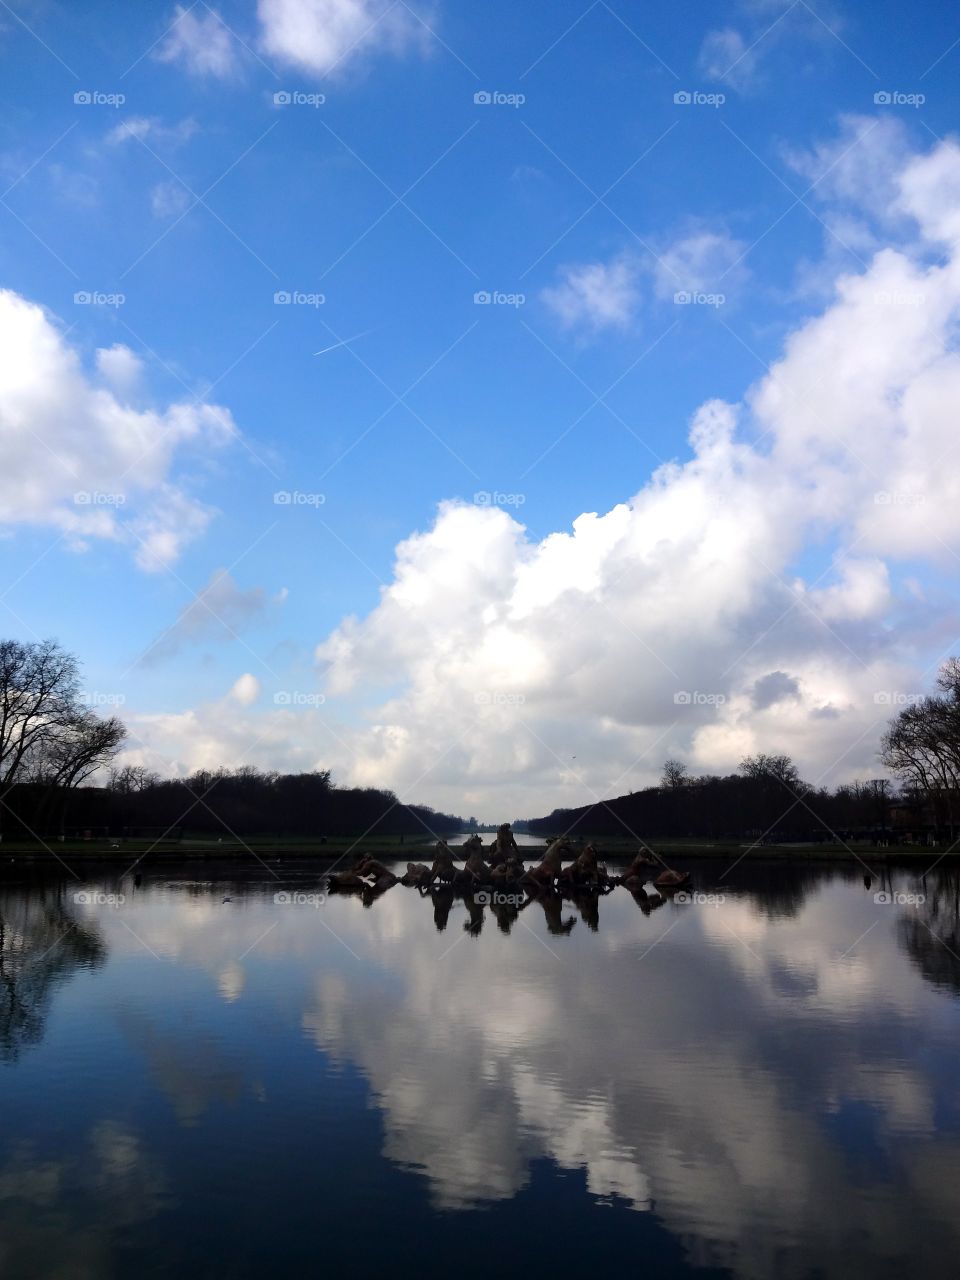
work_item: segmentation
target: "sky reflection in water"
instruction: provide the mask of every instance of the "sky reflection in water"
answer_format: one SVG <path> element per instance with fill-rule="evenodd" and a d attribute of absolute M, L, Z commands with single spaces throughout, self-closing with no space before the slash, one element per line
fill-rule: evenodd
<path fill-rule="evenodd" d="M 11 883 L 0 893 L 3 963 L 0 979 L 0 1267 L 5 1275 L 116 1276 L 173 1273 L 188 1266 L 201 1275 L 296 1274 L 323 1259 L 369 1273 L 397 1265 L 398 1251 L 415 1249 L 418 1271 L 463 1274 L 628 1263 L 665 1276 L 711 1266 L 742 1276 L 952 1274 L 960 1236 L 958 872 L 942 871 L 865 886 L 860 872 L 742 865 L 719 885 L 720 868 L 697 871 L 697 889 L 725 901 L 666 905 L 646 915 L 624 889 L 591 904 L 533 904 L 518 916 L 427 899 L 398 886 L 368 907 L 348 896 L 313 905 L 274 902 L 277 891 L 316 895 L 320 879 L 304 872 L 200 882 L 202 872 L 87 883 L 84 892 L 126 898 L 75 903 L 75 883 Z M 926 895 L 923 904 L 876 902 L 882 888 Z"/>

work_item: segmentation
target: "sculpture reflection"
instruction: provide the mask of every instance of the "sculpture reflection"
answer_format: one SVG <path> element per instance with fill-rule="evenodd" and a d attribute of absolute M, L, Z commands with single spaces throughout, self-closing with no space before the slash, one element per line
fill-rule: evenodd
<path fill-rule="evenodd" d="M 599 898 L 623 884 L 646 915 L 663 902 L 663 897 L 690 883 L 690 872 L 673 870 L 641 850 L 620 875 L 611 875 L 593 843 L 577 850 L 565 836 L 550 841 L 540 861 L 528 869 L 509 824 L 502 824 L 486 855 L 480 835 L 470 836 L 456 852 L 443 839 L 435 843 L 433 864 L 408 862 L 402 874 L 367 853 L 360 853 L 353 867 L 326 873 L 326 887 L 331 894 L 358 894 L 367 908 L 397 885 L 417 890 L 434 901 L 434 918 L 438 932 L 445 930 L 453 900 L 460 899 L 468 915 L 463 931 L 476 938 L 483 932 L 486 906 L 494 913 L 499 931 L 508 936 L 522 912 L 535 904 L 542 908 L 550 935 L 568 936 L 578 917 L 564 914 L 564 901 L 571 902 L 591 932 L 599 931 Z M 648 893 L 645 886 L 651 881 L 661 892 Z"/>

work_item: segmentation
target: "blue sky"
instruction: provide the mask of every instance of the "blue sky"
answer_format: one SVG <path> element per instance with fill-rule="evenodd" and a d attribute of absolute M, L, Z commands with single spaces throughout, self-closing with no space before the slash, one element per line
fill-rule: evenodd
<path fill-rule="evenodd" d="M 960 24 L 942 4 L 675 3 L 383 4 L 371 0 L 245 0 L 212 6 L 19 3 L 0 12 L 3 93 L 0 285 L 43 310 L 92 389 L 139 413 L 211 403 L 230 418 L 222 439 L 193 428 L 149 478 L 105 470 L 93 493 L 123 496 L 110 529 L 71 525 L 60 489 L 4 513 L 5 630 L 25 637 L 54 634 L 83 657 L 90 689 L 116 692 L 142 732 L 191 711 L 180 732 L 137 747 L 165 772 L 195 765 L 199 737 L 237 763 L 243 746 L 200 712 L 248 672 L 259 693 L 235 699 L 240 716 L 270 715 L 277 690 L 328 691 L 325 705 L 270 731 L 278 765 L 322 763 L 353 777 L 411 787 L 431 764 L 397 772 L 360 741 L 370 722 L 419 731 L 395 712 L 418 656 L 328 686 L 329 656 L 314 651 L 349 615 L 372 616 L 404 538 L 433 527 L 439 502 L 457 500 L 524 524 L 528 551 L 587 512 L 605 513 L 644 489 L 662 463 L 690 460 L 689 424 L 705 401 L 739 402 L 808 321 L 829 308 L 838 276 L 868 272 L 881 245 L 915 246 L 915 233 L 885 223 L 883 208 L 852 212 L 857 185 L 841 140 L 872 136 L 881 169 L 932 152 L 956 125 Z M 954 561 L 944 549 L 884 558 L 896 589 L 861 642 L 869 665 L 918 589 L 950 595 Z M 637 741 L 608 743 L 607 764 L 591 782 L 574 779 L 546 758 L 512 799 L 588 798 L 630 763 L 660 720 L 637 711 L 625 717 Z M 786 540 L 775 575 L 830 586 L 845 534 L 825 522 Z M 11 385 L 1 415 L 12 451 L 34 441 L 31 461 L 12 467 L 18 492 L 57 470 L 63 442 L 25 420 Z M 475 808 L 499 783 L 475 760 L 441 782 L 428 772 L 416 797 L 451 802 L 460 786 Z M 455 565 L 421 600 L 433 633 L 453 634 L 463 611 Z M 502 724 L 495 732 L 546 741 L 555 760 L 572 756 L 560 706 L 542 705 L 537 727 Z M 175 547 L 145 562 L 142 543 L 158 520 L 176 529 Z M 948 616 L 915 649 L 916 679 L 951 628 Z M 706 768 L 721 763 L 684 733 L 663 742 Z M 621 680 L 658 645 L 640 635 L 634 655 L 617 655 Z M 102 445 L 94 426 L 71 443 L 93 468 Z M 603 727 L 612 713 L 603 696 L 575 710 Z M 195 599 L 223 569 L 230 575 L 208 610 Z M 599 616 L 584 666 L 605 662 Z M 338 745 L 315 733 L 317 715 L 336 727 Z M 737 426 L 745 442 L 764 435 L 749 417 Z M 277 491 L 324 497 L 277 505 Z M 123 302 L 75 302 L 85 292 Z M 818 692 L 807 711 L 832 704 Z"/>

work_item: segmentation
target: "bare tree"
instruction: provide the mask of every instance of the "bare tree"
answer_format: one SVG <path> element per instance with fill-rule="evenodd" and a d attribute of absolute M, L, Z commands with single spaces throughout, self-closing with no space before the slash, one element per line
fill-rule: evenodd
<path fill-rule="evenodd" d="M 140 792 L 158 784 L 161 776 L 155 772 L 149 771 L 145 766 L 128 764 L 119 769 L 109 769 L 109 790 L 125 795 Z"/>
<path fill-rule="evenodd" d="M 57 737 L 46 744 L 44 752 L 38 763 L 37 779 L 55 788 L 70 788 L 80 786 L 95 772 L 109 763 L 118 752 L 126 735 L 126 728 L 117 717 L 102 720 L 92 712 L 78 714 L 72 722 L 62 727 Z"/>
<path fill-rule="evenodd" d="M 936 813 L 945 814 L 952 835 L 955 823 L 955 806 L 960 784 L 960 659 L 950 658 L 941 668 L 936 681 L 940 694 L 931 695 L 903 708 L 890 723 L 882 741 L 880 759 L 913 793 L 929 802 Z"/>
<path fill-rule="evenodd" d="M 661 787 L 667 789 L 675 789 L 685 786 L 689 782 L 687 765 L 671 757 L 664 762 L 663 771 L 660 782 Z"/>
<path fill-rule="evenodd" d="M 81 695 L 77 659 L 52 640 L 31 644 L 8 640 L 0 642 L 0 826 L 9 790 L 21 783 L 37 783 L 44 790 L 39 812 L 45 815 L 56 797 L 60 797 L 62 824 L 66 793 L 82 784 L 95 772 L 114 758 L 127 732 L 118 718 L 101 719 L 84 705 Z"/>
<path fill-rule="evenodd" d="M 32 645 L 6 639 L 0 642 L 0 798 L 19 780 L 19 776 L 39 754 L 75 721 L 80 704 L 79 674 L 76 657 L 64 651 L 53 639 Z"/>
<path fill-rule="evenodd" d="M 69 791 L 80 786 L 95 772 L 108 764 L 117 754 L 126 736 L 125 726 L 116 716 L 105 720 L 88 711 L 79 714 L 69 725 L 64 726 L 58 736 L 47 744 L 38 764 L 36 780 L 44 784 L 46 789 L 40 812 L 48 816 L 51 805 L 56 805 L 61 835 L 65 823 Z"/>
<path fill-rule="evenodd" d="M 800 781 L 798 770 L 790 758 L 785 755 L 767 755 L 762 753 L 755 756 L 745 756 L 738 769 L 747 777 L 758 779 L 773 779 L 791 788 L 797 787 Z"/>

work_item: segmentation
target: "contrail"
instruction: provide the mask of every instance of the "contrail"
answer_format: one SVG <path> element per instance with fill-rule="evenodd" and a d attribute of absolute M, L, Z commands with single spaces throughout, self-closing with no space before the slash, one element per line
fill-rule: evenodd
<path fill-rule="evenodd" d="M 314 353 L 314 356 L 319 356 L 360 339 L 374 331 L 368 330 L 345 340 L 341 340 L 330 346 Z"/>

